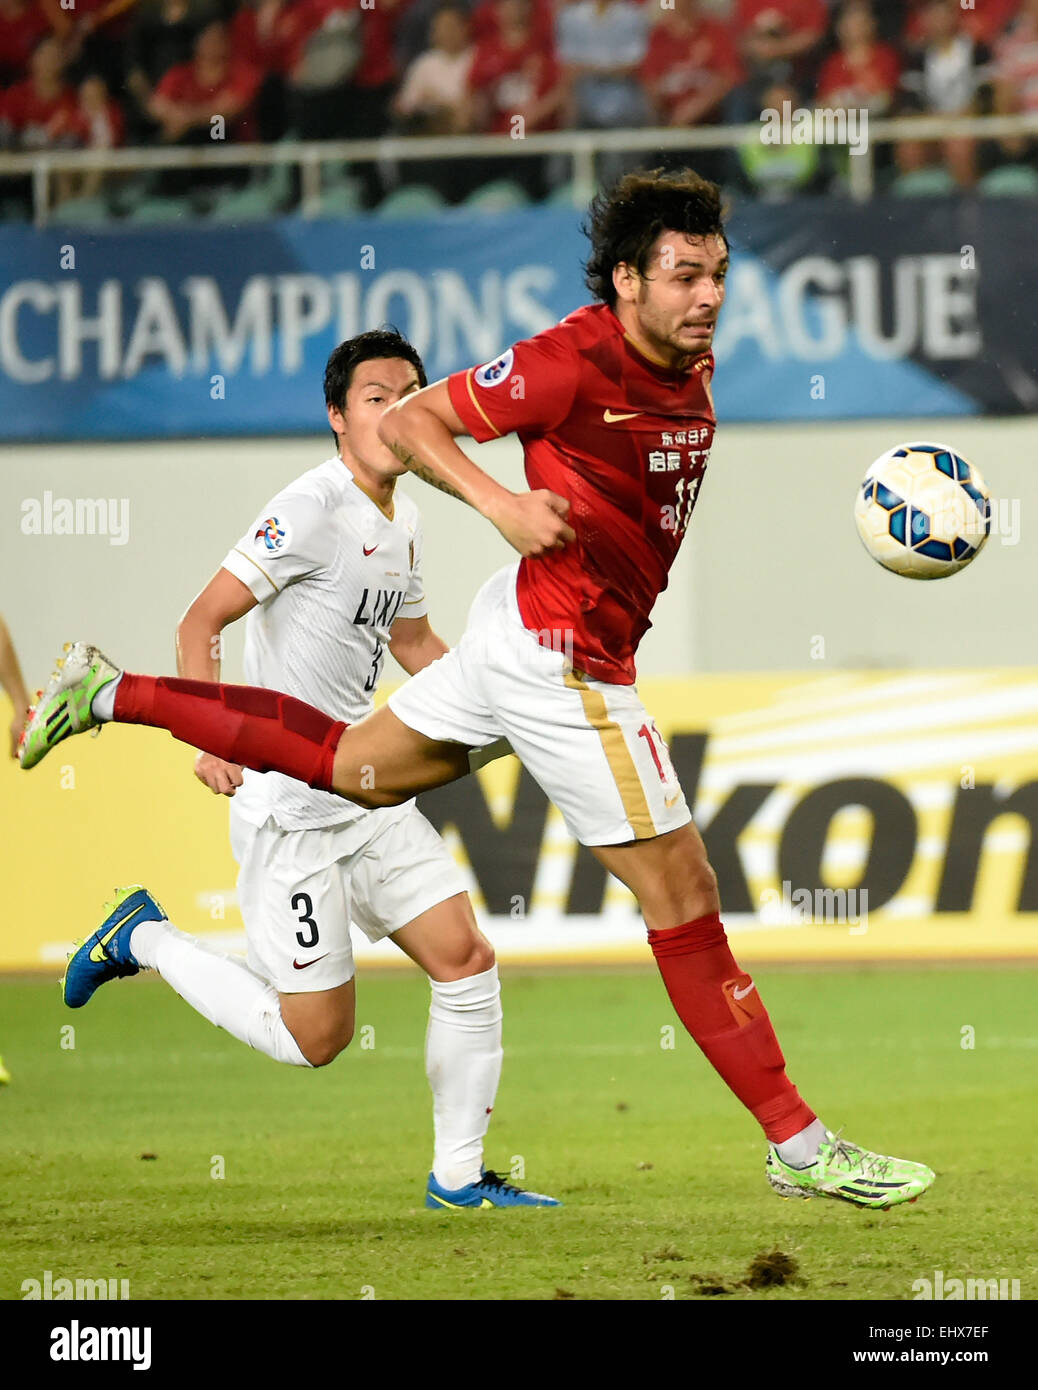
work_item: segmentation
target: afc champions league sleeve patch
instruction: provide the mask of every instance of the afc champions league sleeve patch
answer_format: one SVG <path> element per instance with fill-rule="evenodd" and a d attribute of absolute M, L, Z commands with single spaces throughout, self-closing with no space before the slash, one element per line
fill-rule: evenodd
<path fill-rule="evenodd" d="M 512 368 L 514 361 L 514 350 L 510 347 L 502 355 L 480 367 L 475 371 L 474 376 L 475 383 L 481 387 L 488 388 L 499 385 L 506 380 Z"/>
<path fill-rule="evenodd" d="M 286 546 L 288 539 L 288 529 L 286 524 L 277 517 L 269 517 L 261 523 L 254 536 L 254 543 L 257 549 L 266 554 L 270 554 L 281 550 Z"/>

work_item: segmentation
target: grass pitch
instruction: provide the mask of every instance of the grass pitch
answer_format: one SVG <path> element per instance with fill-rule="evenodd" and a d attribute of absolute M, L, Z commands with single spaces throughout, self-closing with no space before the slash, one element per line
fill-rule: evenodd
<path fill-rule="evenodd" d="M 865 1146 L 929 1162 L 939 1180 L 920 1202 L 885 1212 L 864 1212 L 836 1201 L 783 1202 L 766 1187 L 759 1131 L 678 1026 L 669 1048 L 670 1006 L 655 972 L 520 974 L 504 969 L 506 1066 L 487 1146 L 489 1166 L 525 1168 L 524 1184 L 562 1198 L 562 1210 L 434 1213 L 422 1207 L 431 1147 L 431 1107 L 422 1058 L 428 987 L 417 973 L 360 976 L 357 1036 L 347 1053 L 323 1071 L 305 1072 L 277 1065 L 209 1026 L 154 977 L 114 982 L 79 1013 L 64 1009 L 55 985 L 10 980 L 0 983 L 0 1049 L 14 1079 L 0 1091 L 0 1298 L 19 1299 L 24 1279 L 127 1278 L 134 1299 L 910 1299 L 917 1278 L 1017 1278 L 1025 1300 L 1038 1292 L 1031 1136 L 1038 1078 L 1034 968 L 806 972 L 760 968 L 757 973 L 799 1089 L 830 1125 Z"/>

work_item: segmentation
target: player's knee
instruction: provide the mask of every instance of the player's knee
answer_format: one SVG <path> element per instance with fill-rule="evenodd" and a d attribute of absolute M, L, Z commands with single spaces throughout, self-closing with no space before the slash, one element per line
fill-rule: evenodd
<path fill-rule="evenodd" d="M 481 936 L 472 943 L 464 965 L 464 973 L 461 978 L 484 973 L 492 968 L 496 962 L 496 956 L 491 943 Z"/>
<path fill-rule="evenodd" d="M 441 951 L 437 958 L 429 967 L 431 978 L 443 982 L 458 981 L 484 973 L 495 965 L 496 957 L 493 947 L 481 934 L 475 934 L 463 942 L 455 942 L 449 950 Z"/>
<path fill-rule="evenodd" d="M 684 847 L 681 852 L 673 854 L 662 872 L 641 899 L 642 908 L 656 918 L 681 922 L 707 915 L 718 910 L 718 878 L 703 850 L 689 854 Z"/>
<path fill-rule="evenodd" d="M 718 892 L 718 881 L 716 873 L 709 861 L 704 855 L 695 863 L 691 877 L 693 889 L 699 895 L 705 897 L 716 897 Z"/>
<path fill-rule="evenodd" d="M 302 1047 L 303 1054 L 314 1068 L 318 1068 L 326 1066 L 333 1062 L 348 1045 L 348 1040 L 342 1041 L 334 1039 L 310 1043 Z"/>
<path fill-rule="evenodd" d="M 410 799 L 410 795 L 399 792 L 387 791 L 372 785 L 366 785 L 363 778 L 361 782 L 350 789 L 348 793 L 349 799 L 365 809 L 370 810 L 380 809 L 400 805 Z"/>
<path fill-rule="evenodd" d="M 690 920 L 717 911 L 719 906 L 717 876 L 708 861 L 704 860 L 700 863 L 696 863 L 686 877 L 680 899 L 679 916 L 681 920 Z"/>

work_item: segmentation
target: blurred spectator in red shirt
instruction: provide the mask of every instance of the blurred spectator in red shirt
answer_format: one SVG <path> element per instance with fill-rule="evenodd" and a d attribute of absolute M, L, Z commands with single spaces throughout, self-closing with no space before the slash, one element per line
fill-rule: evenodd
<path fill-rule="evenodd" d="M 313 10 L 308 0 L 251 0 L 235 13 L 231 22 L 231 45 L 236 56 L 246 61 L 265 74 L 255 103 L 259 138 L 268 142 L 280 139 L 287 129 L 287 80 L 299 58 L 304 44 L 312 28 Z"/>
<path fill-rule="evenodd" d="M 555 29 L 555 6 L 551 0 L 531 0 L 530 11 L 530 25 L 535 39 L 547 49 L 553 48 Z M 478 44 L 485 39 L 492 40 L 499 32 L 500 22 L 497 0 L 479 0 L 471 14 L 473 40 Z"/>
<path fill-rule="evenodd" d="M 58 39 L 51 37 L 41 41 L 33 53 L 30 64 L 30 77 L 9 89 L 3 99 L 4 142 L 23 150 L 73 147 L 79 143 L 76 95 L 74 89 L 67 84 L 64 76 L 65 60 L 62 45 Z"/>
<path fill-rule="evenodd" d="M 246 141 L 256 138 L 252 107 L 263 74 L 237 55 L 232 55 L 226 25 L 214 21 L 201 31 L 195 42 L 193 61 L 172 67 L 160 80 L 151 99 L 150 112 L 161 128 L 161 140 L 166 143 L 198 143 L 210 140 L 218 129 L 213 122 L 213 117 L 221 117 L 224 123 L 222 139 Z"/>
<path fill-rule="evenodd" d="M 703 14 L 700 0 L 674 0 L 674 9 L 663 11 L 650 33 L 648 51 L 639 72 L 661 125 L 690 126 L 718 119 L 722 101 L 744 76 L 736 45 L 726 25 Z"/>
<path fill-rule="evenodd" d="M 38 42 L 50 32 L 50 26 L 37 0 L 0 0 L 0 84 L 8 85 L 24 78 L 28 71 L 32 53 Z"/>
<path fill-rule="evenodd" d="M 300 44 L 306 37 L 311 17 L 311 8 L 307 0 L 258 0 L 240 7 L 231 20 L 231 44 L 236 57 L 244 59 L 255 67 L 267 72 L 288 73 L 298 57 Z"/>
<path fill-rule="evenodd" d="M 530 132 L 556 127 L 558 111 L 564 95 L 559 68 L 550 47 L 546 47 L 534 28 L 530 0 L 495 0 L 497 31 L 477 43 L 468 79 L 473 128 L 494 133 Z"/>
<path fill-rule="evenodd" d="M 126 56 L 127 76 L 125 85 L 128 95 L 127 110 L 130 143 L 142 143 L 157 137 L 159 128 L 148 114 L 148 107 L 155 88 L 167 71 L 191 60 L 195 39 L 203 27 L 217 17 L 214 0 L 143 0 L 136 10 L 127 43 Z"/>
<path fill-rule="evenodd" d="M 756 121 L 761 109 L 760 98 L 763 87 L 773 83 L 792 83 L 802 90 L 813 89 L 817 55 L 828 25 L 828 13 L 822 0 L 735 0 L 732 19 L 748 79 L 732 93 L 726 103 L 726 119 L 736 122 Z"/>
<path fill-rule="evenodd" d="M 476 131 L 510 134 L 520 140 L 523 134 L 555 128 L 567 92 L 551 46 L 539 34 L 530 0 L 495 0 L 496 30 L 477 41 L 468 79 L 469 97 L 467 124 Z M 474 181 L 473 187 L 484 181 L 507 178 L 522 186 L 533 199 L 543 197 L 549 185 L 546 161 L 536 157 L 468 161 L 466 170 L 454 178 L 454 193 L 460 192 L 459 182 Z"/>
<path fill-rule="evenodd" d="M 870 5 L 862 0 L 851 0 L 841 11 L 835 27 L 840 48 L 826 60 L 820 71 L 816 96 L 819 104 L 842 109 L 864 108 L 873 116 L 881 116 L 889 111 L 897 94 L 901 63 L 895 48 L 877 39 L 875 19 Z"/>
<path fill-rule="evenodd" d="M 456 133 L 465 129 L 468 116 L 468 78 L 475 50 L 472 44 L 468 16 L 462 7 L 447 4 L 433 18 L 430 47 L 411 63 L 393 103 L 393 112 L 411 133 L 435 134 Z"/>
<path fill-rule="evenodd" d="M 799 61 L 811 55 L 824 37 L 829 22 L 824 0 L 736 0 L 735 27 L 741 38 L 744 55 L 755 75 L 771 71 L 778 65 L 786 64 L 800 66 Z"/>
<path fill-rule="evenodd" d="M 65 0 L 39 0 L 54 33 L 64 41 L 67 58 L 75 61 L 79 73 L 97 72 L 103 74 L 111 90 L 120 90 L 125 79 L 125 51 L 131 24 L 131 13 L 138 0 Z"/>

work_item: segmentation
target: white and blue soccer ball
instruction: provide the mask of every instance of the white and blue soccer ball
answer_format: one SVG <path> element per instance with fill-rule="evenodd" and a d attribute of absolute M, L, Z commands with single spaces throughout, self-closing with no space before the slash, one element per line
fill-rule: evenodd
<path fill-rule="evenodd" d="M 907 443 L 888 450 L 871 464 L 857 495 L 855 516 L 858 532 L 867 551 L 883 568 L 913 579 L 936 579 L 959 572 L 975 558 L 991 531 L 991 503 L 988 489 L 977 468 L 949 446 L 933 443 Z"/>

